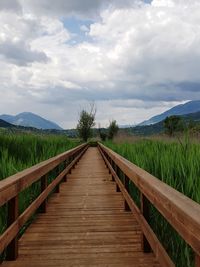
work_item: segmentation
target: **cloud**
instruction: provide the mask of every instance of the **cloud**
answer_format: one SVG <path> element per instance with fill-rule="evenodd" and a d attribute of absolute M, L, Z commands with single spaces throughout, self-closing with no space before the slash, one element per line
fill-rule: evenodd
<path fill-rule="evenodd" d="M 47 14 L 45 15 L 56 16 L 66 16 L 73 15 L 92 16 L 97 15 L 96 11 L 100 8 L 102 1 L 100 0 L 92 1 L 94 0 L 87 0 L 83 1 L 79 0 L 71 0 L 67 1 L 63 0 L 52 1 L 46 0 L 21 0 L 22 3 L 26 10 L 30 12 L 33 12 L 40 15 Z"/>
<path fill-rule="evenodd" d="M 72 15 L 80 17 L 91 18 L 89 19 L 98 17 L 100 12 L 104 9 L 109 7 L 114 9 L 117 8 L 126 8 L 134 6 L 136 4 L 140 4 L 145 2 L 149 2 L 149 0 L 144 1 L 140 0 L 109 0 L 111 1 L 103 0 L 83 0 L 85 1 L 79 0 L 56 0 L 58 1 L 50 0 L 19 0 L 25 9 L 26 11 L 34 13 L 40 15 L 44 15 L 42 14 L 53 16 L 68 16 Z"/>
<path fill-rule="evenodd" d="M 12 42 L 6 41 L 8 42 L 0 43 L 0 55 L 4 57 L 4 59 L 11 63 L 18 65 L 22 65 L 20 66 L 26 65 L 30 63 L 36 62 L 44 62 L 44 63 L 48 61 L 48 59 L 45 53 L 43 52 L 32 51 L 30 47 L 21 42 Z"/>
<path fill-rule="evenodd" d="M 21 6 L 18 0 L 1 0 L 0 3 L 0 11 L 8 11 L 21 12 L 22 10 Z"/>
<path fill-rule="evenodd" d="M 0 21 L 1 26 L 0 33 L 0 61 L 2 68 L 0 75 L 1 89 L 5 96 L 3 102 L 9 102 L 9 94 L 13 100 L 17 98 L 20 104 L 8 105 L 15 111 L 23 107 L 23 111 L 27 109 L 36 110 L 48 115 L 48 110 L 51 110 L 51 117 L 64 126 L 75 124 L 76 116 L 71 114 L 88 101 L 96 101 L 98 108 L 98 119 L 105 123 L 107 118 L 116 116 L 120 124 L 146 119 L 155 112 L 163 111 L 179 102 L 200 98 L 200 78 L 199 74 L 200 64 L 200 55 L 199 51 L 200 43 L 200 2 L 195 0 L 188 1 L 182 0 L 125 1 L 116 0 L 108 1 L 75 1 L 19 0 L 23 13 L 12 12 L 17 6 L 13 5 L 9 9 L 5 2 L 1 12 Z M 86 31 L 86 35 L 82 34 L 79 42 L 74 42 L 73 35 L 64 23 L 63 17 L 68 16 L 70 21 L 70 15 L 73 15 L 73 22 L 77 20 L 78 30 Z M 84 18 L 92 18 L 91 23 L 84 22 Z M 69 114 L 65 121 L 63 114 Z M 2 107 L 6 108 L 6 105 L 0 102 Z M 27 106 L 26 99 L 30 99 Z M 80 21 L 76 17 L 82 18 Z"/>
<path fill-rule="evenodd" d="M 81 25 L 80 30 L 84 32 L 89 32 L 89 28 L 85 25 Z"/>

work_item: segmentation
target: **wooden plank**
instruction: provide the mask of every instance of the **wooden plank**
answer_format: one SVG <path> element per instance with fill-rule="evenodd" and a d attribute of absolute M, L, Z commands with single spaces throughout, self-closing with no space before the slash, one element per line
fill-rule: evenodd
<path fill-rule="evenodd" d="M 195 267 L 200 267 L 200 255 L 196 254 L 195 255 Z"/>
<path fill-rule="evenodd" d="M 38 209 L 48 196 L 53 190 L 62 180 L 63 178 L 84 153 L 87 148 L 85 148 L 70 164 L 67 168 L 60 173 L 36 199 L 36 200 L 32 202 L 30 206 L 17 218 L 15 220 L 6 230 L 0 237 L 0 252 L 4 252 L 2 251 L 9 245 L 12 240 L 16 239 L 16 237 L 20 229 L 27 221 L 34 212 Z"/>
<path fill-rule="evenodd" d="M 122 193 L 130 208 L 141 227 L 143 233 L 147 239 L 150 244 L 152 249 L 155 254 L 157 259 L 161 265 L 161 266 L 165 267 L 175 267 L 175 266 L 162 245 L 159 241 L 157 237 L 149 225 L 141 212 L 134 202 L 133 200 L 118 177 L 115 171 L 110 164 L 102 152 L 102 155 L 107 165 L 110 169 L 112 174 Z"/>
<path fill-rule="evenodd" d="M 124 186 L 127 192 L 130 193 L 129 186 L 129 179 L 125 174 L 124 177 Z M 126 200 L 124 200 L 124 207 L 125 211 L 130 211 L 130 208 Z"/>
<path fill-rule="evenodd" d="M 101 149 L 106 152 L 109 156 L 120 168 L 147 198 L 158 210 L 173 227 L 180 235 L 194 250 L 198 254 L 200 254 L 200 205 L 192 200 L 161 181 L 150 174 L 119 155 L 108 148 L 100 144 Z"/>
<path fill-rule="evenodd" d="M 45 175 L 41 178 L 41 194 L 47 187 L 48 175 L 47 174 Z M 39 212 L 44 213 L 46 213 L 47 205 L 47 197 L 42 203 L 40 206 L 39 211 Z"/>
<path fill-rule="evenodd" d="M 17 195 L 18 193 L 22 191 L 36 181 L 41 177 L 53 169 L 59 164 L 65 160 L 70 156 L 74 154 L 74 153 L 83 149 L 88 145 L 84 144 L 61 154 L 52 158 L 42 162 L 34 166 L 16 174 L 5 179 L 1 181 L 0 182 L 0 206 L 1 206 Z"/>
<path fill-rule="evenodd" d="M 7 224 L 8 226 L 12 225 L 13 221 L 14 223 L 16 219 L 17 221 L 19 209 L 18 206 L 18 197 L 19 196 L 15 197 L 8 202 L 8 220 Z M 9 260 L 16 260 L 16 259 L 18 256 L 18 240 L 17 236 L 14 236 L 14 237 L 9 244 L 6 251 L 6 259 Z"/>
<path fill-rule="evenodd" d="M 141 213 L 144 217 L 147 222 L 148 224 L 150 220 L 149 207 L 149 202 L 145 196 L 144 196 L 141 192 L 140 197 Z M 141 237 L 142 239 L 142 250 L 146 253 L 152 252 L 151 251 L 151 247 L 147 239 L 143 233 Z"/>
<path fill-rule="evenodd" d="M 146 254 L 142 252 L 140 243 L 141 229 L 133 214 L 124 211 L 124 203 L 122 193 L 115 193 L 115 185 L 111 180 L 108 169 L 105 172 L 105 166 L 99 152 L 96 148 L 89 148 L 80 161 L 68 176 L 68 182 L 60 184 L 60 193 L 54 195 L 48 202 L 48 212 L 44 214 L 39 214 L 37 218 L 26 231 L 19 241 L 19 258 L 14 262 L 3 262 L 2 267 L 35 267 L 48 266 L 52 267 L 81 266 L 114 266 L 160 267 L 153 253 Z M 82 168 L 87 169 L 83 177 L 81 173 Z M 93 174 L 98 173 L 93 181 Z"/>

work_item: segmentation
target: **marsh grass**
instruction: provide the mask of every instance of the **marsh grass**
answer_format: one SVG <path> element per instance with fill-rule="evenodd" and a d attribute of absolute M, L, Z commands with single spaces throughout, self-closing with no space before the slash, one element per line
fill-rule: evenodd
<path fill-rule="evenodd" d="M 5 179 L 5 178 L 25 169 L 70 149 L 80 144 L 80 140 L 69 140 L 66 136 L 46 135 L 24 134 L 13 134 L 6 131 L 0 131 L 0 180 Z M 19 213 L 21 214 L 37 197 L 40 193 L 40 181 L 34 183 L 29 187 L 22 191 L 19 195 Z M 4 232 L 7 226 L 7 205 L 3 205 L 5 206 L 0 207 L 0 234 Z M 56 170 L 53 170 L 50 174 L 48 180 L 49 184 L 56 176 Z M 2 257 L 0 254 L 0 261 Z"/>
<path fill-rule="evenodd" d="M 112 149 L 138 166 L 144 169 L 166 183 L 200 204 L 200 144 L 196 143 L 191 143 L 187 135 L 184 140 L 180 142 L 180 140 L 169 142 L 153 140 L 140 140 L 133 143 L 120 143 L 118 144 L 110 142 L 105 142 L 104 144 Z M 190 267 L 194 266 L 194 260 L 192 250 L 176 232 L 166 221 L 158 211 L 153 207 L 151 207 L 151 219 L 150 224 L 156 234 L 177 266 L 185 266 Z M 137 205 L 139 205 L 138 196 L 137 192 L 133 185 L 131 185 L 132 198 L 136 198 Z"/>

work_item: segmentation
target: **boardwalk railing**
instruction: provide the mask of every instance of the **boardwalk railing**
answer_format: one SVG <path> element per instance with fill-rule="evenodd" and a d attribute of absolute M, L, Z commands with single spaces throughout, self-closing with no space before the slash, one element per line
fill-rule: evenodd
<path fill-rule="evenodd" d="M 103 145 L 99 143 L 99 149 L 110 172 L 117 185 L 117 191 L 121 191 L 125 199 L 125 209 L 132 211 L 141 227 L 143 233 L 142 240 L 142 244 L 144 252 L 148 252 L 152 249 L 161 265 L 162 266 L 170 267 L 175 266 L 174 264 L 161 244 L 149 224 L 149 201 L 156 208 L 171 225 L 180 235 L 193 249 L 195 253 L 195 267 L 200 267 L 200 205 L 190 199 L 143 170 L 133 164 L 129 161 L 119 155 Z M 140 210 L 130 195 L 129 185 L 130 180 L 140 190 Z M 123 179 L 120 179 L 120 173 L 123 173 Z"/>
<path fill-rule="evenodd" d="M 84 144 L 77 147 L 52 158 L 14 175 L 0 182 L 0 207 L 7 203 L 7 228 L 0 237 L 0 254 L 7 248 L 6 253 L 6 260 L 15 260 L 18 255 L 18 240 L 17 236 L 20 230 L 23 226 L 34 213 L 40 208 L 40 212 L 46 212 L 46 208 L 47 198 L 52 191 L 59 192 L 59 185 L 62 181 L 66 181 L 67 175 L 88 148 L 88 145 Z M 30 186 L 37 181 L 40 182 L 41 193 L 29 206 L 22 214 L 19 214 L 19 195 L 22 191 Z M 48 185 L 48 176 L 51 171 L 56 169 L 55 179 Z"/>

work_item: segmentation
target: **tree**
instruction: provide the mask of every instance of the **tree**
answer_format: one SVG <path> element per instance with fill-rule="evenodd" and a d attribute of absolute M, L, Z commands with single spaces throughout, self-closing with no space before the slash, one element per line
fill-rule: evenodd
<path fill-rule="evenodd" d="M 106 141 L 107 137 L 107 133 L 106 132 L 101 130 L 100 128 L 99 131 L 99 135 L 102 141 Z"/>
<path fill-rule="evenodd" d="M 176 132 L 184 130 L 183 122 L 181 117 L 174 115 L 173 116 L 167 117 L 164 121 L 164 127 L 166 131 L 169 135 L 169 136 L 173 136 L 175 132 Z"/>
<path fill-rule="evenodd" d="M 95 125 L 95 121 L 96 109 L 94 105 L 91 105 L 90 110 L 90 112 L 89 112 L 84 109 L 80 112 L 80 114 L 77 126 L 78 133 L 80 138 L 83 139 L 84 142 L 87 142 L 88 138 L 92 136 L 92 127 L 96 126 Z"/>
<path fill-rule="evenodd" d="M 108 128 L 108 138 L 112 140 L 114 137 L 115 136 L 117 135 L 119 128 L 117 124 L 116 120 L 112 120 L 110 123 L 109 127 Z"/>
<path fill-rule="evenodd" d="M 103 128 L 102 129 L 100 123 L 98 129 L 99 136 L 101 139 L 101 141 L 106 141 L 107 137 L 107 130 Z"/>

